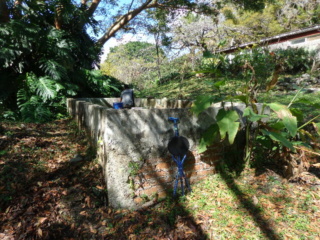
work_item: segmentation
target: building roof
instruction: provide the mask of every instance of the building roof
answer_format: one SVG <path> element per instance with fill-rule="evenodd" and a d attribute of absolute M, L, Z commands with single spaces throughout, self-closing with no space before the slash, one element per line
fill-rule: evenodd
<path fill-rule="evenodd" d="M 239 49 L 242 49 L 247 47 L 251 47 L 255 45 L 269 45 L 279 43 L 290 40 L 320 33 L 320 25 L 317 25 L 310 27 L 285 33 L 280 34 L 275 36 L 262 39 L 259 41 L 254 42 L 250 42 L 227 48 L 218 51 L 216 52 L 223 53 L 231 53 Z"/>

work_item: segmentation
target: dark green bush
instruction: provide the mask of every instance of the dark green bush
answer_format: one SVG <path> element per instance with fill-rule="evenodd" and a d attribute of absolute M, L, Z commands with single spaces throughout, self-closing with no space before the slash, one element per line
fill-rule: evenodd
<path fill-rule="evenodd" d="M 283 72 L 289 74 L 296 74 L 300 72 L 304 72 L 309 71 L 312 65 L 311 52 L 305 49 L 301 48 L 289 48 L 287 49 L 279 49 L 275 51 L 276 56 L 281 59 L 283 60 Z"/>
<path fill-rule="evenodd" d="M 95 41 L 85 32 L 88 26 L 94 27 L 94 23 L 88 19 L 88 24 L 75 26 L 72 17 L 81 14 L 72 4 L 65 9 L 67 18 L 63 29 L 57 29 L 49 21 L 54 19 L 53 12 L 47 10 L 47 6 L 40 4 L 36 1 L 28 1 L 22 6 L 25 17 L 17 19 L 11 19 L 8 23 L 0 24 L 0 104 L 4 111 L 19 112 L 23 121 L 42 122 L 61 117 L 66 114 L 65 103 L 66 97 L 104 97 L 113 95 L 117 92 L 120 85 L 116 79 L 105 76 L 98 70 L 94 70 L 94 66 L 99 62 L 99 56 L 101 49 L 95 45 Z M 55 7 L 55 2 L 48 2 L 49 6 Z"/>
<path fill-rule="evenodd" d="M 200 67 L 201 71 L 214 73 L 217 75 L 227 77 L 244 77 L 245 72 L 243 68 L 247 62 L 252 66 L 255 71 L 256 78 L 260 81 L 265 81 L 275 69 L 276 65 L 281 66 L 282 73 L 287 74 L 295 74 L 299 72 L 306 72 L 312 67 L 312 61 L 311 57 L 312 53 L 307 50 L 300 48 L 279 49 L 272 52 L 266 48 L 259 47 L 257 48 L 241 50 L 231 54 L 219 54 L 207 56 L 204 58 Z"/>

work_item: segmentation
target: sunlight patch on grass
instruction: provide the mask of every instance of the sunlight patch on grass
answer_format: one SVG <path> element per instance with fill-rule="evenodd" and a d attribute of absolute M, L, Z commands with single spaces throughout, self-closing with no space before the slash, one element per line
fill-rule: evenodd
<path fill-rule="evenodd" d="M 319 230 L 315 228 L 320 222 L 319 202 L 316 197 L 313 197 L 311 189 L 303 188 L 303 192 L 299 189 L 292 190 L 295 186 L 286 182 L 283 182 L 276 178 L 270 176 L 263 181 L 253 182 L 247 177 L 236 179 L 233 184 L 237 186 L 238 192 L 233 191 L 230 187 L 220 175 L 216 174 L 193 186 L 193 192 L 185 198 L 188 200 L 184 202 L 186 209 L 192 209 L 193 213 L 199 221 L 207 226 L 206 233 L 213 238 L 226 239 L 239 239 L 239 235 L 243 239 L 267 239 L 266 234 L 267 229 L 263 229 L 263 225 L 267 224 L 279 239 L 293 235 L 298 239 L 312 239 L 320 234 Z M 272 189 L 267 193 L 263 193 L 261 185 L 268 185 Z"/>

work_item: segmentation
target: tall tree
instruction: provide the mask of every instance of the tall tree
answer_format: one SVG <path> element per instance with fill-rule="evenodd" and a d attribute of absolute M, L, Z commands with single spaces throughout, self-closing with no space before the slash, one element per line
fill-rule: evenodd
<path fill-rule="evenodd" d="M 112 76 L 117 78 L 126 83 L 132 83 L 132 82 L 137 84 L 136 80 L 140 78 L 142 75 L 146 75 L 149 72 L 157 70 L 158 60 L 159 56 L 161 62 L 165 58 L 165 54 L 161 49 L 157 51 L 156 45 L 150 43 L 144 42 L 128 42 L 130 43 L 120 45 L 115 47 L 111 48 L 106 60 L 101 66 L 101 70 Z"/>
<path fill-rule="evenodd" d="M 27 8 L 39 11 L 38 5 L 43 6 L 41 11 L 45 11 L 47 16 L 46 20 L 48 24 L 53 26 L 57 29 L 63 29 L 68 31 L 72 31 L 71 26 L 77 31 L 83 30 L 88 23 L 98 22 L 94 17 L 101 16 L 108 16 L 99 22 L 102 24 L 98 27 L 104 32 L 100 38 L 96 40 L 96 44 L 102 46 L 112 37 L 121 30 L 132 29 L 132 25 L 136 27 L 134 20 L 139 18 L 139 16 L 146 17 L 144 14 L 147 10 L 158 9 L 162 11 L 170 12 L 173 14 L 178 11 L 196 11 L 211 14 L 213 9 L 219 9 L 221 5 L 220 1 L 212 1 L 200 0 L 196 1 L 188 0 L 145 0 L 137 1 L 133 0 L 126 3 L 121 4 L 114 0 L 108 0 L 104 1 L 98 0 L 79 0 L 79 3 L 69 0 L 42 1 L 32 0 L 18 0 L 14 1 L 8 0 L 0 0 L 0 12 L 1 14 L 0 23 L 6 23 L 11 19 L 19 19 L 27 17 L 25 9 Z M 263 8 L 265 0 L 254 1 L 248 0 L 232 0 L 226 2 L 233 2 L 246 8 L 252 9 Z M 94 31 L 98 31 L 98 28 L 94 28 Z"/>
<path fill-rule="evenodd" d="M 272 36 L 289 31 L 312 26 L 320 23 L 320 6 L 319 1 L 309 0 L 302 1 L 300 0 L 278 0 L 268 3 L 264 8 L 257 12 L 240 8 L 240 10 L 236 4 L 230 4 L 224 7 L 221 12 L 222 12 L 225 19 L 221 24 L 220 28 L 222 33 L 225 35 L 231 45 L 234 45 L 246 42 L 253 41 Z"/>
<path fill-rule="evenodd" d="M 145 18 L 151 16 L 156 18 L 157 14 L 153 15 L 147 14 L 151 11 L 158 11 L 165 15 L 174 17 L 180 12 L 194 11 L 209 14 L 215 9 L 220 8 L 219 4 L 212 4 L 220 1 L 198 0 L 132 0 L 127 2 L 112 0 L 69 0 L 52 0 L 48 1 L 34 0 L 0 0 L 0 102 L 11 106 L 18 105 L 21 111 L 27 113 L 40 111 L 38 106 L 43 106 L 42 110 L 47 113 L 51 112 L 58 102 L 63 102 L 63 96 L 100 96 L 106 89 L 102 79 L 95 72 L 89 72 L 99 63 L 99 55 L 104 44 L 111 38 L 121 31 L 134 31 L 145 25 Z M 251 0 L 232 0 L 241 4 L 252 2 Z M 246 7 L 258 6 L 250 4 Z M 259 0 L 259 7 L 263 1 Z M 61 100 L 56 100 L 59 95 Z"/>

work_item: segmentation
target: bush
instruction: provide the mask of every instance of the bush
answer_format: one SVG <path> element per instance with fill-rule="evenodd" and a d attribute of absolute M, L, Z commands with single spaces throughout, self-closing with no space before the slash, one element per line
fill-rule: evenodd
<path fill-rule="evenodd" d="M 312 60 L 311 55 L 312 53 L 305 49 L 301 48 L 290 48 L 286 49 L 279 49 L 275 51 L 276 56 L 281 59 L 283 60 L 283 72 L 289 74 L 296 74 L 300 72 L 305 72 L 311 69 L 312 64 Z"/>
<path fill-rule="evenodd" d="M 201 66 L 201 71 L 209 73 L 214 73 L 216 76 L 233 77 L 243 78 L 245 73 L 243 70 L 243 66 L 248 63 L 252 66 L 255 71 L 255 75 L 258 81 L 265 82 L 272 72 L 275 70 L 276 66 L 281 66 L 282 73 L 287 74 L 295 74 L 299 72 L 306 72 L 311 68 L 312 64 L 311 52 L 301 48 L 297 48 L 279 49 L 272 52 L 266 48 L 257 48 L 242 50 L 233 54 L 229 55 L 224 54 L 208 55 L 203 58 Z"/>

